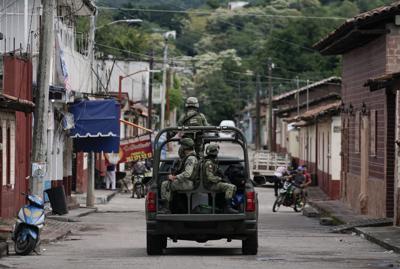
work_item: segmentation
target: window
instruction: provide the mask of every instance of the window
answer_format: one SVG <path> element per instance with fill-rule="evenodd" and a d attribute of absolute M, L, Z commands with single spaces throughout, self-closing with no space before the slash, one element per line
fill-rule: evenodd
<path fill-rule="evenodd" d="M 11 137 L 11 133 L 10 126 L 7 126 L 6 133 L 6 170 L 6 184 L 10 184 L 11 170 L 11 158 L 10 154 L 11 150 L 11 142 L 10 144 Z"/>
<path fill-rule="evenodd" d="M 360 153 L 360 119 L 361 115 L 360 111 L 357 111 L 355 117 L 355 121 L 354 132 L 355 130 L 354 137 L 354 141 L 355 153 Z"/>
<path fill-rule="evenodd" d="M 2 185 L 11 185 L 11 186 L 15 184 L 15 152 L 16 148 L 15 143 L 15 115 L 12 113 L 0 113 L 0 118 L 2 118 L 0 125 L 0 177 Z"/>
<path fill-rule="evenodd" d="M 377 140 L 377 128 L 376 124 L 377 120 L 377 111 L 375 110 L 371 110 L 370 119 L 370 132 L 371 130 L 370 139 L 370 155 L 372 156 L 376 156 Z"/>
<path fill-rule="evenodd" d="M 4 73 L 3 68 L 3 58 L 0 54 L 0 94 L 3 90 L 3 71 Z"/>

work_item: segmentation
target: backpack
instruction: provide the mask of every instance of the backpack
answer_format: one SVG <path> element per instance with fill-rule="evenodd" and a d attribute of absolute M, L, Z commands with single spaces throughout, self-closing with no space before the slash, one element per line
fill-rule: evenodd
<path fill-rule="evenodd" d="M 229 178 L 230 182 L 235 185 L 235 186 L 240 187 L 244 186 L 246 179 L 243 165 L 239 164 L 232 164 L 226 169 L 225 173 L 224 173 L 227 178 Z"/>

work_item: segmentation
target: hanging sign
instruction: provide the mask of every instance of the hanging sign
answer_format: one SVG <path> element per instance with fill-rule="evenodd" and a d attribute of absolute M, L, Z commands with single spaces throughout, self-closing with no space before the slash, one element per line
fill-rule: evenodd
<path fill-rule="evenodd" d="M 119 154 L 120 158 L 119 163 L 131 162 L 136 161 L 142 160 L 149 159 L 153 157 L 151 138 L 152 137 L 148 134 L 140 136 L 134 138 L 120 141 L 120 149 Z"/>

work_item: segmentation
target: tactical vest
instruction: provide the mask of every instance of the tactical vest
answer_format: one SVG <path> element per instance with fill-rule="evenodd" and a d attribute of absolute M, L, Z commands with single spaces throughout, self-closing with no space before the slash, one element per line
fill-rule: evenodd
<path fill-rule="evenodd" d="M 181 160 L 179 161 L 177 170 L 176 174 L 179 174 L 183 172 L 185 168 L 185 164 L 188 158 L 191 156 L 195 157 L 197 160 L 196 154 L 193 152 L 186 156 Z M 193 170 L 193 172 L 189 180 L 194 182 L 198 180 L 198 174 L 199 162 L 198 160 Z"/>
<path fill-rule="evenodd" d="M 190 116 L 186 114 L 182 122 L 182 125 L 185 126 L 203 126 L 203 118 L 201 113 L 197 112 L 191 115 Z"/>

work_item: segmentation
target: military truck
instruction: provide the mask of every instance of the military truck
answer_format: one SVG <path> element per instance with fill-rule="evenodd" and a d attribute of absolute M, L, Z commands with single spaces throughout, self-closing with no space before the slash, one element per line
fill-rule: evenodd
<path fill-rule="evenodd" d="M 167 128 L 159 132 L 155 139 L 153 176 L 146 200 L 146 215 L 147 251 L 148 255 L 161 255 L 167 247 L 167 239 L 173 242 L 180 240 L 196 241 L 202 243 L 211 240 L 225 239 L 229 242 L 233 240 L 242 240 L 242 254 L 247 255 L 256 255 L 258 248 L 258 200 L 254 185 L 250 178 L 246 139 L 242 132 L 234 127 L 221 127 L 205 126 L 203 127 L 183 127 Z M 236 185 L 237 189 L 236 195 L 232 200 L 232 204 L 239 213 L 227 214 L 222 210 L 224 200 L 224 194 L 211 191 L 205 188 L 203 184 L 204 175 L 202 171 L 203 157 L 199 157 L 199 170 L 197 182 L 194 189 L 190 191 L 178 191 L 173 194 L 173 198 L 170 204 L 170 213 L 166 214 L 160 210 L 161 206 L 159 205 L 161 184 L 170 174 L 174 163 L 178 158 L 176 153 L 168 154 L 167 158 L 161 160 L 160 151 L 164 145 L 170 143 L 177 143 L 179 138 L 171 138 L 172 134 L 163 144 L 157 142 L 164 133 L 174 134 L 179 133 L 191 133 L 195 136 L 200 136 L 205 147 L 211 143 L 218 143 L 222 149 L 223 146 L 236 148 L 234 154 L 227 150 L 225 154 L 220 154 L 218 160 L 220 174 L 226 181 Z M 227 131 L 234 133 L 233 137 L 219 137 L 209 134 Z M 238 148 L 242 154 L 237 154 Z"/>

